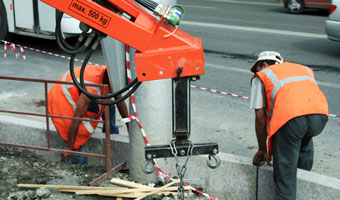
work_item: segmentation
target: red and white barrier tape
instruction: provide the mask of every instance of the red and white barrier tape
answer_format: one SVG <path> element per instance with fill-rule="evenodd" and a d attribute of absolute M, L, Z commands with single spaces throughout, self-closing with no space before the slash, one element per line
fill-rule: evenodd
<path fill-rule="evenodd" d="M 145 132 L 143 128 L 141 123 L 140 122 L 138 118 L 132 115 L 129 115 L 128 118 L 124 118 L 121 120 L 125 123 L 128 123 L 132 121 L 136 120 L 137 123 L 139 127 L 143 137 L 144 141 L 146 145 L 146 146 L 150 146 L 150 144 Z"/>
<path fill-rule="evenodd" d="M 338 115 L 333 114 L 329 114 L 330 117 L 335 117 L 340 118 L 340 116 Z"/>
<path fill-rule="evenodd" d="M 24 60 L 26 60 L 26 56 L 23 48 L 21 47 L 23 46 L 19 46 L 20 50 Z"/>
<path fill-rule="evenodd" d="M 129 48 L 126 44 L 125 49 L 126 61 L 127 75 L 128 83 L 131 83 L 132 79 L 131 72 L 130 57 L 129 52 Z M 135 103 L 135 98 L 133 93 L 130 97 L 132 105 L 133 110 L 134 112 L 134 116 L 137 117 L 137 115 Z"/>
<path fill-rule="evenodd" d="M 4 41 L 4 58 L 6 58 L 7 54 L 7 41 Z"/>
<path fill-rule="evenodd" d="M 222 94 L 231 96 L 240 98 L 247 99 L 248 99 L 249 101 L 250 97 L 243 96 L 235 94 L 224 92 L 212 89 L 202 87 L 198 86 L 191 85 L 192 88 L 200 89 L 203 90 L 219 94 Z"/>
<path fill-rule="evenodd" d="M 21 51 L 22 54 L 24 59 L 26 59 L 26 54 L 24 53 L 24 49 L 28 49 L 37 52 L 49 55 L 66 59 L 70 60 L 71 58 L 71 57 L 58 54 L 49 52 L 42 50 L 41 50 L 34 48 L 29 47 L 22 45 L 15 44 L 4 40 L 0 40 L 1 43 L 2 41 L 5 45 L 4 48 L 4 57 L 6 57 L 7 53 L 7 44 L 11 45 L 13 44 L 20 47 Z M 92 62 L 88 62 L 89 64 L 98 66 L 102 66 L 102 65 Z M 83 60 L 79 59 L 76 58 L 75 61 L 78 62 L 83 62 Z"/>
<path fill-rule="evenodd" d="M 18 54 L 17 53 L 15 44 L 12 43 L 9 48 L 13 51 L 16 57 L 17 58 L 18 58 Z"/>
<path fill-rule="evenodd" d="M 11 43 L 6 41 L 0 40 L 2 42 L 4 42 L 4 58 L 8 57 L 7 56 L 7 51 L 8 47 L 11 51 L 13 51 L 17 59 L 18 59 L 19 55 L 19 54 L 16 49 L 16 45 L 14 43 Z M 26 59 L 26 57 L 25 53 L 23 49 L 20 45 L 17 45 L 19 47 L 21 54 L 22 55 L 24 60 Z M 9 43 L 9 48 L 8 46 Z"/>

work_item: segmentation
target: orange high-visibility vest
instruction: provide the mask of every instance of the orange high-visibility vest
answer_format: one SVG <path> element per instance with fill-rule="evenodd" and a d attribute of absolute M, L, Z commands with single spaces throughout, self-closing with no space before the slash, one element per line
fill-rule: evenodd
<path fill-rule="evenodd" d="M 271 137 L 286 123 L 290 120 L 296 117 L 311 114 L 323 114 L 328 116 L 328 104 L 326 99 L 315 80 L 313 70 L 307 67 L 297 64 L 286 62 L 285 63 L 272 65 L 256 73 L 264 85 L 267 100 L 266 117 L 268 141 L 268 148 L 270 156 L 272 154 Z"/>
<path fill-rule="evenodd" d="M 50 115 L 73 117 L 80 94 L 77 87 L 74 85 L 59 84 L 55 84 L 48 93 L 48 111 Z M 74 146 L 74 149 L 77 149 L 84 145 L 94 132 L 98 124 L 97 122 L 81 121 L 76 138 Z M 86 68 L 84 75 L 84 83 L 103 84 L 103 77 L 106 67 L 89 65 Z M 71 123 L 71 119 L 52 118 L 53 123 L 57 130 L 59 134 L 64 140 L 66 143 L 68 140 L 68 133 Z M 96 87 L 85 87 L 89 92 L 96 95 L 104 93 L 102 88 Z M 65 72 L 59 80 L 72 82 L 72 78 L 69 72 Z M 87 111 L 84 118 L 91 118 L 96 117 L 97 113 Z M 74 69 L 76 78 L 80 81 L 80 66 Z M 100 113 L 96 119 L 99 120 L 101 116 Z"/>

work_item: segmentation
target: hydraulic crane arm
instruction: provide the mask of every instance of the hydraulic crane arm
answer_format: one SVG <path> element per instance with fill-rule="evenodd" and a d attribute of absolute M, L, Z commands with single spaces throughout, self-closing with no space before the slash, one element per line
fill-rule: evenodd
<path fill-rule="evenodd" d="M 90 0 L 40 0 L 59 10 L 77 19 L 91 27 L 134 48 L 138 51 L 135 55 L 136 69 L 139 82 L 144 81 L 172 78 L 178 77 L 177 69 L 182 68 L 180 77 L 191 76 L 196 76 L 204 73 L 204 58 L 202 42 L 200 38 L 196 38 L 167 23 L 163 19 L 166 12 L 162 15 L 160 21 L 151 15 L 131 0 L 97 0 L 97 2 Z"/>

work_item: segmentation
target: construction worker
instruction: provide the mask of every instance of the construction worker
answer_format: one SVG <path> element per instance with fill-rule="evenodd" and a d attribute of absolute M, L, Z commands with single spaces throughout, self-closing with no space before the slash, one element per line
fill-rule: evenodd
<path fill-rule="evenodd" d="M 90 118 L 99 120 L 103 112 L 100 105 L 94 102 L 84 94 L 80 92 L 75 85 L 56 84 L 49 90 L 48 97 L 48 111 L 50 115 L 84 118 Z M 98 124 L 97 122 L 82 121 L 75 119 L 69 120 L 71 119 L 51 118 L 60 136 L 67 144 L 64 150 L 73 150 L 83 152 L 87 152 L 85 143 L 89 140 Z M 84 83 L 103 84 L 109 84 L 109 81 L 106 67 L 101 66 L 87 65 L 84 75 Z M 62 160 L 67 161 L 71 158 L 71 163 L 76 164 L 87 164 L 87 156 L 72 155 L 69 153 L 62 153 Z M 124 101 L 117 104 L 118 109 L 122 117 L 124 118 L 128 117 L 128 113 L 126 105 Z M 103 88 L 93 87 L 86 87 L 89 92 L 96 95 L 104 94 Z M 62 81 L 68 81 L 72 82 L 72 78 L 69 72 L 65 72 L 59 80 Z M 74 68 L 76 78 L 79 80 L 81 67 Z M 110 121 L 111 128 L 115 123 Z M 121 94 L 114 97 L 117 98 L 121 98 Z M 114 120 L 111 116 L 109 120 Z"/>
<path fill-rule="evenodd" d="M 313 160 L 313 142 L 312 137 L 319 135 L 324 128 L 328 120 L 328 104 L 326 99 L 315 80 L 313 70 L 305 66 L 288 62 L 283 62 L 283 59 L 279 53 L 274 51 L 265 51 L 260 53 L 257 60 L 250 70 L 255 74 L 251 81 L 251 97 L 250 108 L 255 109 L 255 127 L 258 144 L 258 150 L 253 158 L 253 164 L 259 166 L 266 162 L 271 165 L 271 155 L 273 155 L 273 170 L 274 180 L 276 184 L 276 199 L 292 200 L 296 199 L 296 184 L 297 168 L 308 170 L 312 170 Z M 268 137 L 268 150 L 266 143 Z"/>

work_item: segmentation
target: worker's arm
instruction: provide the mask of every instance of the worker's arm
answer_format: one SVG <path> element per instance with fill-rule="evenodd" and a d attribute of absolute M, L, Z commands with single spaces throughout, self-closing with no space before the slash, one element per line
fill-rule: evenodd
<path fill-rule="evenodd" d="M 123 118 L 127 118 L 128 116 L 128 112 L 127 107 L 125 101 L 122 101 L 118 103 L 117 106 L 119 112 L 122 117 Z M 118 99 L 122 98 L 122 95 L 121 94 L 119 95 L 118 95 L 113 98 Z M 127 122 L 126 125 L 129 132 L 129 125 Z"/>
<path fill-rule="evenodd" d="M 72 119 L 69 130 L 68 134 L 68 138 L 67 147 L 63 148 L 66 150 L 73 150 L 76 139 L 76 138 L 81 120 L 77 119 Z M 84 117 L 87 111 L 89 105 L 91 101 L 85 94 L 81 93 L 78 100 L 76 109 L 73 117 L 81 118 Z M 67 153 L 63 153 L 62 156 L 62 160 L 64 160 L 66 161 L 70 159 L 71 155 L 72 154 Z"/>
<path fill-rule="evenodd" d="M 255 125 L 256 135 L 258 143 L 258 150 L 256 154 L 254 155 L 253 160 L 253 164 L 258 166 L 262 164 L 264 160 L 265 161 L 266 161 L 268 165 L 271 165 L 267 151 L 266 140 L 267 140 L 266 123 L 266 108 L 262 108 L 258 109 L 255 109 Z"/>
<path fill-rule="evenodd" d="M 262 108 L 260 109 L 255 109 L 255 127 L 258 144 L 259 150 L 266 151 L 267 151 L 266 141 L 267 137 L 266 128 L 266 108 Z"/>

